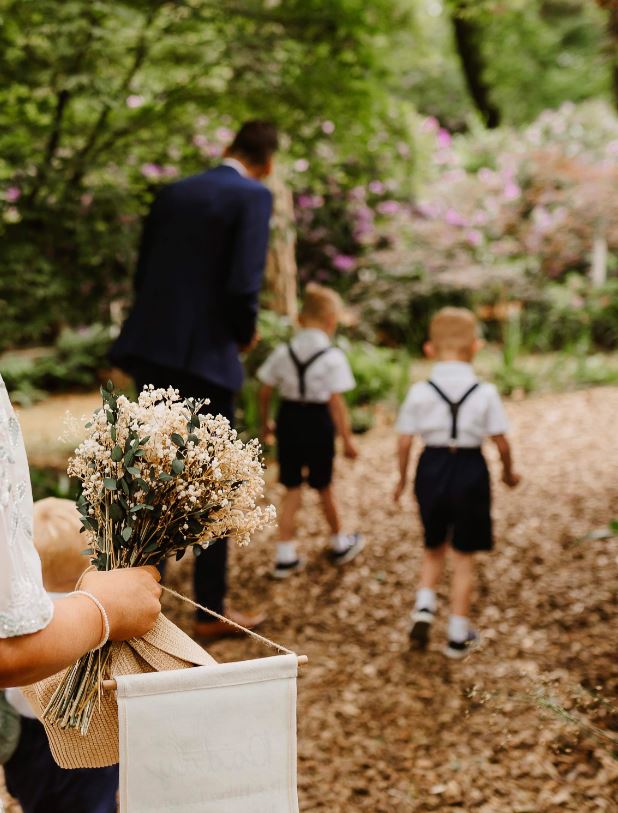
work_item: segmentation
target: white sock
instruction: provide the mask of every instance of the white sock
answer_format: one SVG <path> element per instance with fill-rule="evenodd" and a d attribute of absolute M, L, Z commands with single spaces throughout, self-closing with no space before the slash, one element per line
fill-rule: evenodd
<path fill-rule="evenodd" d="M 282 542 L 278 542 L 276 546 L 276 562 L 282 564 L 291 564 L 297 560 L 296 541 L 284 541 Z"/>
<path fill-rule="evenodd" d="M 331 546 L 333 550 L 337 553 L 341 553 L 347 550 L 350 545 L 350 534 L 338 533 L 340 534 L 333 534 L 331 537 Z"/>
<path fill-rule="evenodd" d="M 437 604 L 436 595 L 435 591 L 430 588 L 422 587 L 417 592 L 416 596 L 415 609 L 418 610 L 427 609 L 434 613 L 436 612 Z"/>
<path fill-rule="evenodd" d="M 450 615 L 448 623 L 448 638 L 449 640 L 461 643 L 466 640 L 469 630 L 469 622 L 467 618 L 462 616 Z"/>

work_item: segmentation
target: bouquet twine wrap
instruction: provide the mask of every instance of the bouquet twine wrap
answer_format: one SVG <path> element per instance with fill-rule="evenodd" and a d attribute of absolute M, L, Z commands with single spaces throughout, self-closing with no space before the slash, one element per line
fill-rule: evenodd
<path fill-rule="evenodd" d="M 139 639 L 113 643 L 108 670 L 110 677 L 141 673 L 179 669 L 212 664 L 216 661 L 201 647 L 169 620 L 161 614 L 152 630 Z M 106 767 L 119 762 L 119 736 L 117 704 L 115 694 L 101 690 L 100 699 L 91 721 L 88 733 L 84 736 L 75 730 L 63 729 L 42 719 L 54 759 L 60 767 L 68 769 Z M 39 719 L 66 672 L 62 671 L 23 690 Z"/>

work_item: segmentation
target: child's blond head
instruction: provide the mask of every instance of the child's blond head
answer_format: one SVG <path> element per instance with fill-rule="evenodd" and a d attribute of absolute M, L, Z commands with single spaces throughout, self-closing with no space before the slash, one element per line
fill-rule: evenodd
<path fill-rule="evenodd" d="M 446 307 L 437 312 L 431 319 L 429 330 L 429 344 L 432 355 L 439 359 L 455 359 L 467 361 L 471 360 L 478 348 L 478 325 L 475 315 L 469 310 L 464 308 Z"/>
<path fill-rule="evenodd" d="M 51 592 L 68 592 L 74 589 L 77 581 L 89 564 L 88 557 L 80 553 L 87 545 L 85 536 L 80 533 L 81 523 L 79 514 L 73 501 L 51 497 L 38 501 L 34 505 L 34 542 L 42 563 L 43 580 L 46 589 Z"/>
<path fill-rule="evenodd" d="M 344 319 L 345 311 L 341 297 L 333 290 L 315 283 L 310 283 L 306 286 L 300 316 L 300 321 L 303 326 L 318 326 L 328 329 L 334 329 L 338 323 Z"/>

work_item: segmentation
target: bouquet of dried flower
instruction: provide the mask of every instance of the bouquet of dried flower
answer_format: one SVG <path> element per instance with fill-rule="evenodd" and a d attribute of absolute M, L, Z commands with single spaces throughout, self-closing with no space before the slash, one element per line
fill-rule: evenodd
<path fill-rule="evenodd" d="M 190 545 L 197 554 L 215 540 L 228 535 L 242 545 L 247 544 L 252 533 L 272 521 L 275 508 L 256 505 L 263 494 L 263 472 L 258 441 L 241 442 L 225 417 L 200 414 L 207 401 L 181 398 L 176 390 L 144 388 L 135 402 L 115 393 L 111 381 L 101 390 L 103 405 L 86 425 L 88 433 L 69 463 L 68 473 L 81 481 L 82 492 L 78 502 L 92 564 L 99 570 L 154 564 L 173 554 L 180 560 Z M 90 723 L 110 654 L 110 643 L 82 657 L 65 674 L 45 710 L 44 719 L 68 729 L 77 729 L 84 735 Z"/>

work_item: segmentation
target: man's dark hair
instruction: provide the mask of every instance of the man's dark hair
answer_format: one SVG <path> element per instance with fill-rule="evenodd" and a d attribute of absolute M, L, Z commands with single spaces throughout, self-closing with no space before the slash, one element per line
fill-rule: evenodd
<path fill-rule="evenodd" d="M 277 127 L 273 124 L 265 121 L 253 120 L 244 123 L 237 133 L 229 149 L 230 154 L 236 155 L 255 165 L 265 165 L 279 146 Z"/>

